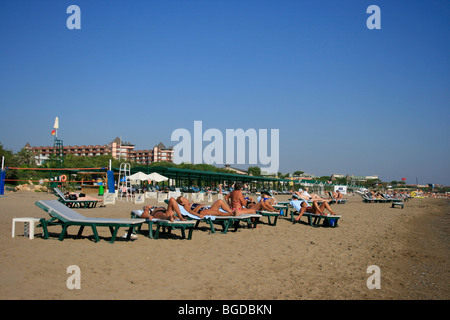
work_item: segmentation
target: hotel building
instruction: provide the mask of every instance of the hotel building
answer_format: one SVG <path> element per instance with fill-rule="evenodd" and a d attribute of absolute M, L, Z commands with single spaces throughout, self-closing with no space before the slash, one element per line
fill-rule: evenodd
<path fill-rule="evenodd" d="M 173 147 L 167 147 L 162 143 L 155 145 L 152 149 L 144 150 L 135 150 L 135 145 L 128 142 L 121 141 L 118 137 L 110 143 L 106 145 L 87 145 L 63 146 L 63 153 L 65 155 L 72 154 L 76 156 L 88 156 L 111 155 L 113 158 L 121 160 L 140 163 L 144 165 L 160 161 L 173 162 Z M 24 147 L 34 153 L 37 165 L 40 165 L 47 160 L 48 160 L 53 153 L 53 146 L 45 146 L 35 147 L 27 143 Z"/>

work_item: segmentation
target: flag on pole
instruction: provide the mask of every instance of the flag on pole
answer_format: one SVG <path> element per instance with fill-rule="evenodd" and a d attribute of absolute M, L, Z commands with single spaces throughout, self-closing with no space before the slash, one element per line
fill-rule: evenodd
<path fill-rule="evenodd" d="M 57 117 L 55 118 L 54 127 L 53 126 L 54 130 L 51 131 L 51 135 L 53 135 L 57 137 L 57 131 L 59 128 L 59 118 Z"/>

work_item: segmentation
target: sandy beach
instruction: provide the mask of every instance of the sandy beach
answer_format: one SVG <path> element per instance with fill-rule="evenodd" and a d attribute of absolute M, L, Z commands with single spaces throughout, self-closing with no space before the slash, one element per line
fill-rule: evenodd
<path fill-rule="evenodd" d="M 448 201 L 443 199 L 414 199 L 406 203 L 405 208 L 391 208 L 390 204 L 378 204 L 363 203 L 360 196 L 350 196 L 346 204 L 332 206 L 342 217 L 337 228 L 314 228 L 304 223 L 292 224 L 288 218 L 280 217 L 276 226 L 268 226 L 264 218 L 258 229 L 239 228 L 236 232 L 212 234 L 204 222 L 194 231 L 192 240 L 182 240 L 177 229 L 171 236 L 162 235 L 157 241 L 140 234 L 133 242 L 119 239 L 113 244 L 109 244 L 110 234 L 108 228 L 99 228 L 101 242 L 94 243 L 91 231 L 86 228 L 81 239 L 70 237 L 61 242 L 54 235 L 48 240 L 41 238 L 41 227 L 37 231 L 35 239 L 31 240 L 23 236 L 23 224 L 16 224 L 16 238 L 11 238 L 12 218 L 17 217 L 48 218 L 48 214 L 34 205 L 37 200 L 56 199 L 52 194 L 22 191 L 8 192 L 0 200 L 0 299 L 146 299 L 243 300 L 354 299 L 358 300 L 403 299 L 446 300 L 450 298 L 449 228 L 450 224 Z M 131 202 L 117 201 L 115 205 L 90 209 L 78 209 L 84 216 L 129 218 L 131 210 L 143 208 Z M 69 276 L 66 268 L 71 265 L 78 265 L 81 271 L 81 289 L 68 290 L 66 283 Z M 381 270 L 380 289 L 369 289 L 367 267 L 377 265 Z M 78 230 L 72 226 L 68 234 L 75 235 Z M 279 201 L 287 200 L 288 196 L 275 196 Z M 145 204 L 157 204 L 155 200 L 146 199 Z M 127 231 L 121 228 L 119 236 Z"/>

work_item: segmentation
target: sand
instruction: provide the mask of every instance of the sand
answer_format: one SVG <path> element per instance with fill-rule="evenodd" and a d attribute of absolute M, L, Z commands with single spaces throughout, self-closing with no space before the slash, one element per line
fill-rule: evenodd
<path fill-rule="evenodd" d="M 236 232 L 212 234 L 204 223 L 194 232 L 192 240 L 179 239 L 180 232 L 175 230 L 171 236 L 162 235 L 157 241 L 140 234 L 135 241 L 118 240 L 113 244 L 109 243 L 109 229 L 100 229 L 101 242 L 95 243 L 87 227 L 81 239 L 70 237 L 61 242 L 54 236 L 47 240 L 40 237 L 40 228 L 34 240 L 23 237 L 23 224 L 16 224 L 16 238 L 11 237 L 12 217 L 49 218 L 44 211 L 35 206 L 36 200 L 57 199 L 53 194 L 21 191 L 7 193 L 0 200 L 0 299 L 143 299 L 246 300 L 250 299 L 265 300 L 334 299 L 356 300 L 403 299 L 446 300 L 450 298 L 449 275 L 449 207 L 447 199 L 414 199 L 406 203 L 405 208 L 391 208 L 389 204 L 365 204 L 359 196 L 350 196 L 346 204 L 332 206 L 342 217 L 337 228 L 314 228 L 302 223 L 294 224 L 282 216 L 275 227 L 262 223 L 258 229 L 239 228 Z M 85 216 L 128 218 L 131 211 L 143 206 L 120 200 L 115 205 L 79 210 Z M 70 275 L 66 271 L 71 264 L 79 266 L 81 273 L 81 289 L 68 289 L 66 282 Z M 367 280 L 372 274 L 366 271 L 371 264 L 380 267 L 380 289 L 368 289 Z M 68 234 L 76 235 L 78 229 L 71 227 Z M 155 200 L 146 199 L 146 204 L 156 204 Z M 287 196 L 277 196 L 277 200 L 286 200 Z M 118 235 L 123 235 L 126 230 L 121 228 Z M 52 232 L 60 231 L 53 226 Z"/>

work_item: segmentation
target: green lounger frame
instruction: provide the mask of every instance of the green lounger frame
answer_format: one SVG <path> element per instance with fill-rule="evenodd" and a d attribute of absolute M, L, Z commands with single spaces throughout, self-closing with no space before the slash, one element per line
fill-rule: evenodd
<path fill-rule="evenodd" d="M 248 228 L 255 228 L 259 221 L 262 215 L 257 213 L 255 214 L 243 214 L 235 216 L 215 216 L 214 220 L 210 219 L 206 219 L 209 223 L 212 233 L 216 233 L 215 232 L 213 225 L 218 223 L 223 225 L 223 229 L 222 233 L 227 233 L 230 227 L 234 225 L 234 231 L 237 231 L 240 225 L 240 221 L 246 223 Z"/>
<path fill-rule="evenodd" d="M 60 189 L 55 187 L 54 190 L 55 194 L 58 198 L 59 201 L 64 204 L 68 207 L 71 208 L 95 208 L 99 200 L 90 199 L 86 200 L 73 200 L 67 199 Z"/>
<path fill-rule="evenodd" d="M 320 223 L 323 219 L 323 225 L 325 226 L 334 228 L 338 226 L 338 222 L 341 217 L 340 215 L 322 215 L 305 212 L 302 217 L 307 217 L 308 221 L 308 225 L 312 226 L 313 227 L 320 227 Z M 294 224 L 295 223 L 294 216 L 295 214 L 299 215 L 299 212 L 295 210 L 291 210 L 291 220 Z"/>
<path fill-rule="evenodd" d="M 277 221 L 279 216 L 280 216 L 280 212 L 265 211 L 261 210 L 257 210 L 256 213 L 268 218 L 268 224 L 272 226 L 276 226 Z M 272 218 L 274 218 L 274 220 L 272 223 Z"/>
<path fill-rule="evenodd" d="M 191 240 L 194 228 L 195 228 L 196 222 L 191 220 L 187 221 L 174 221 L 172 222 L 168 220 L 158 219 L 154 219 L 150 220 L 146 218 L 144 223 L 148 225 L 148 237 L 151 239 L 159 239 L 160 230 L 162 227 L 164 231 L 167 227 L 170 234 L 173 229 L 180 229 L 182 234 L 183 239 Z M 132 211 L 131 216 L 132 219 L 139 219 L 139 215 Z M 137 232 L 141 232 L 142 225 L 138 227 Z M 155 230 L 153 230 L 153 225 L 157 226 Z M 186 238 L 186 230 L 188 230 L 188 234 Z"/>
<path fill-rule="evenodd" d="M 395 201 L 393 203 L 392 201 L 392 206 L 390 207 L 394 208 L 396 206 L 401 206 L 402 209 L 404 209 L 404 204 L 403 202 Z"/>
<path fill-rule="evenodd" d="M 62 242 L 67 234 L 68 227 L 73 226 L 80 226 L 77 236 L 80 237 L 85 227 L 91 227 L 96 243 L 100 240 L 97 230 L 97 227 L 109 227 L 111 234 L 111 238 L 110 243 L 114 243 L 116 239 L 118 231 L 120 227 L 125 227 L 129 228 L 127 236 L 127 240 L 130 240 L 133 229 L 141 225 L 146 221 L 143 219 L 118 219 L 96 218 L 85 217 L 57 200 L 41 200 L 34 203 L 40 208 L 47 212 L 52 217 L 48 220 L 41 218 L 38 227 L 43 227 L 43 235 L 44 239 L 49 239 L 49 234 L 48 227 L 53 226 L 61 226 L 62 230 L 59 237 Z"/>
<path fill-rule="evenodd" d="M 216 216 L 212 217 L 208 216 L 202 219 L 198 219 L 187 216 L 188 219 L 196 222 L 195 228 L 198 228 L 200 222 L 206 222 L 210 229 L 211 233 L 216 233 L 216 229 L 213 225 L 220 225 L 222 228 L 221 234 L 226 234 L 230 228 L 230 227 L 234 226 L 234 231 L 237 231 L 240 225 L 240 221 L 246 223 L 248 228 L 254 228 L 257 224 L 262 215 L 258 214 L 242 214 L 244 215 L 232 216 Z"/>
<path fill-rule="evenodd" d="M 271 206 L 279 211 L 280 215 L 288 217 L 289 207 L 289 202 L 280 202 Z"/>

